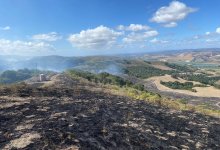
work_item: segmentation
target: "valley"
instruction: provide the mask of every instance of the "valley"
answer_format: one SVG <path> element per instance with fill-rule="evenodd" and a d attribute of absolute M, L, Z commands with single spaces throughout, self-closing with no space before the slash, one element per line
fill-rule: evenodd
<path fill-rule="evenodd" d="M 205 50 L 179 51 L 165 52 L 161 54 L 154 53 L 150 55 L 148 54 L 142 55 L 136 54 L 121 56 L 123 55 L 113 56 L 98 56 L 76 57 L 72 57 L 50 56 L 30 58 L 31 57 L 24 58 L 9 56 L 1 60 L 8 64 L 12 64 L 12 66 L 8 65 L 6 66 L 12 68 L 8 70 L 2 69 L 2 73 L 0 76 L 0 82 L 4 84 L 20 82 L 42 73 L 50 75 L 72 69 L 84 72 L 90 72 L 95 74 L 99 74 L 104 72 L 121 77 L 134 84 L 140 84 L 137 86 L 144 86 L 145 90 L 149 90 L 151 92 L 155 92 L 168 98 L 175 99 L 183 99 L 193 104 L 207 105 L 209 107 L 213 107 L 218 109 L 216 106 L 220 98 L 220 68 L 218 64 L 218 59 L 212 60 L 220 55 L 220 51 L 216 50 Z M 169 82 L 173 86 L 178 83 L 184 84 L 188 82 L 194 86 L 188 89 L 180 89 L 171 88 L 161 84 L 163 82 Z M 174 58 L 184 58 L 181 60 L 174 60 Z M 203 57 L 203 61 L 196 61 Z M 12 69 L 14 68 L 18 68 L 17 72 Z M 17 63 L 10 63 L 11 60 Z M 166 60 L 162 60 L 162 58 L 166 58 Z M 84 76 L 88 76 L 85 73 Z M 93 77 L 95 75 L 89 75 Z M 187 60 L 186 58 L 191 58 Z"/>
<path fill-rule="evenodd" d="M 220 21 L 219 17 L 220 11 L 220 0 L 115 0 L 0 0 L 0 150 L 220 150 Z"/>

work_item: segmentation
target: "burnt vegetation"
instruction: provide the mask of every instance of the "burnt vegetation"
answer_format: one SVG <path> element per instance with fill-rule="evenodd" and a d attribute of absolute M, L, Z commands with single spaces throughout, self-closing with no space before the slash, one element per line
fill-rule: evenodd
<path fill-rule="evenodd" d="M 10 92 L 4 91 L 5 96 L 0 99 L 1 106 L 0 113 L 0 149 L 4 149 L 8 148 L 15 149 L 88 149 L 181 149 L 185 148 L 192 149 L 208 149 L 206 148 L 216 149 L 220 149 L 220 130 L 219 119 L 187 111 L 172 111 L 166 108 L 150 104 L 146 101 L 140 100 L 133 100 L 127 97 L 113 95 L 109 93 L 105 93 L 100 91 L 90 91 L 89 89 L 94 88 L 94 85 L 80 83 L 77 78 L 71 88 L 64 83 L 60 86 L 56 85 L 43 88 L 35 88 L 25 84 L 17 85 L 13 85 L 16 91 L 14 97 L 11 97 Z M 29 143 L 24 143 L 23 148 L 14 141 L 19 141 L 25 134 L 27 142 L 31 135 L 35 135 L 35 138 Z M 27 93 L 26 97 L 20 97 L 23 93 Z M 10 89 L 8 85 L 5 89 Z M 90 86 L 86 88 L 83 86 Z"/>

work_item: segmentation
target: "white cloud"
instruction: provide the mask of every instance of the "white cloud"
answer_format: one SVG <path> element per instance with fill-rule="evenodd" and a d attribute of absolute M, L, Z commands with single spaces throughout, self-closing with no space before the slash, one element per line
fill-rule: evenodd
<path fill-rule="evenodd" d="M 192 37 L 192 39 L 197 40 L 209 42 L 217 41 L 218 40 L 219 42 L 220 37 L 219 36 L 220 32 L 220 28 L 217 28 L 216 31 L 212 31 L 210 32 L 208 31 L 204 33 L 199 35 L 194 35 L 196 36 Z"/>
<path fill-rule="evenodd" d="M 217 42 L 219 40 L 215 39 L 206 39 L 206 42 Z"/>
<path fill-rule="evenodd" d="M 14 54 L 18 55 L 20 54 L 25 55 L 23 54 L 32 55 L 39 55 L 43 54 L 40 52 L 44 52 L 44 53 L 55 50 L 55 48 L 51 45 L 47 43 L 41 42 L 36 42 L 22 41 L 18 40 L 14 41 L 4 39 L 0 39 L 0 53 L 3 54 Z"/>
<path fill-rule="evenodd" d="M 120 30 L 135 31 L 133 32 L 137 31 L 141 31 L 148 30 L 151 28 L 149 26 L 138 24 L 131 24 L 128 26 L 120 25 L 116 28 L 119 30 Z"/>
<path fill-rule="evenodd" d="M 156 38 L 153 39 L 149 41 L 152 43 L 159 43 L 164 44 L 169 42 L 165 40 L 160 40 Z"/>
<path fill-rule="evenodd" d="M 149 42 L 153 43 L 157 43 L 159 40 L 156 38 L 153 39 Z"/>
<path fill-rule="evenodd" d="M 7 26 L 3 27 L 0 27 L 0 30 L 4 30 L 4 31 L 12 29 L 9 27 L 11 26 Z"/>
<path fill-rule="evenodd" d="M 212 34 L 209 32 L 204 33 L 207 35 L 208 35 Z"/>
<path fill-rule="evenodd" d="M 220 34 L 220 27 L 216 29 L 216 33 Z"/>
<path fill-rule="evenodd" d="M 72 44 L 75 47 L 82 49 L 108 49 L 112 47 L 117 41 L 117 38 L 123 34 L 121 32 L 117 32 L 112 29 L 109 28 L 101 25 L 96 28 L 93 29 L 83 30 L 79 33 L 70 35 L 68 39 Z"/>
<path fill-rule="evenodd" d="M 177 23 L 175 22 L 171 22 L 167 24 L 162 25 L 165 27 L 170 28 L 178 26 L 177 25 Z"/>
<path fill-rule="evenodd" d="M 124 25 L 120 25 L 116 28 L 119 30 L 125 30 L 126 27 Z"/>
<path fill-rule="evenodd" d="M 123 38 L 123 42 L 128 43 L 138 42 L 142 42 L 147 40 L 147 38 L 152 37 L 154 37 L 158 35 L 159 33 L 155 30 L 150 30 L 152 31 L 148 31 L 141 33 L 137 33 L 133 32 L 129 34 L 125 37 Z"/>
<path fill-rule="evenodd" d="M 51 33 L 43 34 L 37 34 L 32 36 L 32 39 L 36 40 L 47 41 L 56 41 L 62 38 L 63 37 L 59 36 L 56 32 L 49 32 Z"/>
<path fill-rule="evenodd" d="M 164 6 L 158 9 L 151 19 L 150 21 L 158 23 L 166 24 L 163 26 L 168 27 L 172 27 L 176 26 L 178 21 L 183 20 L 189 14 L 196 11 L 197 9 L 186 6 L 187 5 L 183 3 L 178 1 L 173 1 L 168 5 L 170 6 Z"/>

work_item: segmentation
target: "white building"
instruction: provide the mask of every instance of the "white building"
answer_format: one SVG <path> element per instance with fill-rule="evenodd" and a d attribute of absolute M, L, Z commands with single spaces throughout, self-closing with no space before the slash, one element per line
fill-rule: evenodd
<path fill-rule="evenodd" d="M 40 74 L 39 77 L 39 81 L 41 82 L 46 81 L 46 76 L 44 74 Z"/>

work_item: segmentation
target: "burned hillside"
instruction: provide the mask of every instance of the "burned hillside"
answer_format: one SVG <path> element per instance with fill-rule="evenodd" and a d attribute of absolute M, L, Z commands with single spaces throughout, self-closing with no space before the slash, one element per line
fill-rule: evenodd
<path fill-rule="evenodd" d="M 18 85 L 12 89 L 16 91 L 12 96 L 10 92 L 10 86 L 1 89 L 0 106 L 0 149 L 68 149 L 80 149 L 84 150 L 91 149 L 174 149 L 220 149 L 220 120 L 217 118 L 206 116 L 192 112 L 184 111 L 178 111 L 151 105 L 145 101 L 139 100 L 134 100 L 127 97 L 119 96 L 104 92 L 94 90 L 94 85 L 82 83 L 77 80 L 72 80 L 63 75 L 58 75 L 53 78 L 53 82 L 45 83 L 39 87 L 32 84 L 26 84 Z"/>

